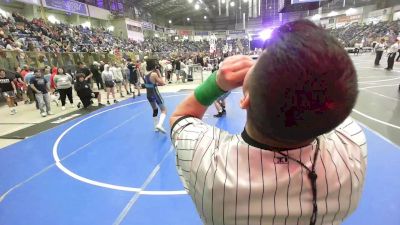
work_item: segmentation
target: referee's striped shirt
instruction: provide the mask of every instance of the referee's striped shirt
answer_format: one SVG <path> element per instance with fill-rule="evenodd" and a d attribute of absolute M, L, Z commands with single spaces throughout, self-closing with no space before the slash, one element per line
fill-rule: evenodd
<path fill-rule="evenodd" d="M 250 138 L 245 131 L 240 135 L 234 135 L 205 123 L 199 119 L 191 117 L 183 117 L 176 121 L 172 129 L 172 139 L 176 152 L 177 169 L 185 188 L 191 196 L 204 223 L 217 225 L 224 224 L 264 224 L 268 225 L 279 224 L 309 224 L 312 213 L 312 196 L 311 183 L 307 176 L 307 171 L 300 164 L 266 148 L 261 144 Z M 339 224 L 354 211 L 361 197 L 362 189 L 365 178 L 367 159 L 366 142 L 364 133 L 357 123 L 348 117 L 339 127 L 327 134 L 320 136 L 320 148 L 315 169 L 318 176 L 317 183 L 317 198 L 318 212 L 316 224 Z M 312 164 L 317 142 L 315 141 L 308 146 L 282 152 L 300 161 L 310 168 Z"/>

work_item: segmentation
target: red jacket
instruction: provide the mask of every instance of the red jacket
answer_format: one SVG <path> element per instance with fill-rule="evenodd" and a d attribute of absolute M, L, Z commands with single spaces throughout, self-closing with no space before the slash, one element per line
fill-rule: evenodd
<path fill-rule="evenodd" d="M 50 85 L 51 89 L 55 89 L 56 88 L 54 80 L 54 78 L 57 74 L 58 73 L 58 69 L 57 67 L 53 67 L 52 72 L 50 78 Z"/>

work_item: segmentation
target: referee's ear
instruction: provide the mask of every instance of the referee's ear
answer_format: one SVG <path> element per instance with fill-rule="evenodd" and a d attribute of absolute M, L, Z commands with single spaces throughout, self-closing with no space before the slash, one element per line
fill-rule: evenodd
<path fill-rule="evenodd" d="M 250 105 L 250 100 L 249 93 L 250 92 L 246 91 L 245 90 L 244 95 L 241 99 L 240 102 L 240 106 L 241 108 L 246 110 L 248 109 Z"/>

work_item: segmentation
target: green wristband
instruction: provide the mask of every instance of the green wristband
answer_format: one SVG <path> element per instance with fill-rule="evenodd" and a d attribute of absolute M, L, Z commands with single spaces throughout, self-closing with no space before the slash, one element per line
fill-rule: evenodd
<path fill-rule="evenodd" d="M 217 75 L 217 71 L 213 72 L 208 79 L 195 89 L 194 93 L 195 97 L 199 103 L 200 102 L 203 106 L 209 106 L 217 99 L 226 92 L 219 87 L 216 81 Z"/>

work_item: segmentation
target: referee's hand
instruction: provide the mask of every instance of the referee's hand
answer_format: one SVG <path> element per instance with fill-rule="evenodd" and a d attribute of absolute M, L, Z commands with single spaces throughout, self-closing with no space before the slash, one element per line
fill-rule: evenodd
<path fill-rule="evenodd" d="M 221 65 L 217 74 L 217 83 L 220 88 L 225 91 L 229 91 L 238 87 L 242 86 L 245 77 L 250 68 L 254 65 L 254 61 L 250 57 L 242 55 L 239 55 L 230 57 L 223 61 Z"/>

